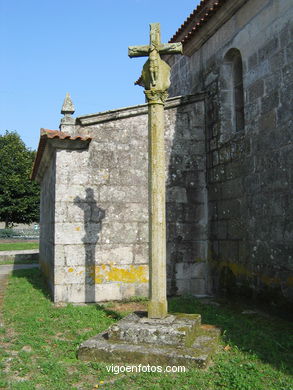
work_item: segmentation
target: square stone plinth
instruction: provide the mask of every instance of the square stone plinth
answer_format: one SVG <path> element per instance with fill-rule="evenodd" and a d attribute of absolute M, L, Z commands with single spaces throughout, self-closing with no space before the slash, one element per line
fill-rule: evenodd
<path fill-rule="evenodd" d="M 170 345 L 182 345 L 189 346 L 193 339 L 194 334 L 198 326 L 201 322 L 201 316 L 198 314 L 185 315 L 183 318 L 178 315 L 169 315 L 162 319 L 149 319 L 146 312 L 136 312 L 115 324 L 108 330 L 109 339 L 114 341 L 127 342 L 137 344 Z"/>
<path fill-rule="evenodd" d="M 122 364 L 128 363 L 137 364 L 168 365 L 183 365 L 187 367 L 197 366 L 200 367 L 206 367 L 212 354 L 216 349 L 218 336 L 220 332 L 218 328 L 212 327 L 201 326 L 201 316 L 198 314 L 172 314 L 163 319 L 149 319 L 146 312 L 135 312 L 113 325 L 107 330 L 81 344 L 78 351 L 78 357 L 83 360 L 100 361 L 111 363 Z"/>

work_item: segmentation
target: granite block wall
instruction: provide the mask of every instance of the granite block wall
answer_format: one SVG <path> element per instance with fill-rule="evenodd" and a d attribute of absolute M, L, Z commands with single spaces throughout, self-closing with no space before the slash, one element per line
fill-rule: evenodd
<path fill-rule="evenodd" d="M 55 219 L 55 190 L 56 168 L 56 159 L 53 153 L 47 158 L 48 162 L 46 171 L 44 172 L 43 181 L 41 186 L 40 203 L 40 207 L 42 211 L 40 214 L 40 245 L 39 260 L 41 269 L 47 280 L 52 296 L 54 295 L 54 277 L 55 273 L 54 268 L 54 245 L 55 225 L 54 227 Z"/>
<path fill-rule="evenodd" d="M 54 265 L 50 263 L 46 264 L 54 269 L 54 301 L 87 302 L 113 300 L 118 300 L 136 295 L 141 296 L 148 296 L 148 193 L 147 180 L 148 162 L 147 105 L 78 117 L 72 132 L 92 139 L 87 150 L 71 150 L 64 148 L 56 148 L 54 167 L 56 167 L 53 205 L 54 213 L 54 240 L 41 245 L 53 248 Z M 172 99 L 167 102 L 165 114 L 166 126 L 165 144 L 166 148 L 167 217 L 168 294 L 192 293 L 205 295 L 208 288 L 207 267 L 207 205 L 205 160 L 204 111 L 203 95 Z M 49 166 L 47 176 L 54 171 Z"/>
<path fill-rule="evenodd" d="M 206 134 L 208 189 L 209 258 L 212 269 L 213 288 L 215 292 L 237 293 L 260 298 L 280 306 L 293 302 L 292 192 L 292 50 L 292 3 L 288 1 L 264 1 L 248 1 L 212 36 L 207 38 L 202 47 L 191 55 L 167 60 L 172 66 L 171 95 L 195 93 L 202 91 L 206 93 Z M 238 131 L 231 125 L 231 113 L 227 107 L 227 74 L 225 74 L 225 56 L 231 49 L 236 49 L 241 53 L 244 108 L 244 128 Z"/>
<path fill-rule="evenodd" d="M 167 218 L 167 251 L 169 282 L 169 291 L 170 295 L 179 294 L 189 294 L 204 295 L 209 293 L 209 282 L 207 266 L 207 206 L 206 173 L 205 139 L 204 126 L 204 96 L 198 94 L 197 99 L 193 104 L 182 104 L 176 110 L 172 109 L 166 110 L 167 131 L 166 136 L 167 160 L 168 160 L 166 176 L 167 184 L 166 188 L 167 204 L 166 210 Z"/>

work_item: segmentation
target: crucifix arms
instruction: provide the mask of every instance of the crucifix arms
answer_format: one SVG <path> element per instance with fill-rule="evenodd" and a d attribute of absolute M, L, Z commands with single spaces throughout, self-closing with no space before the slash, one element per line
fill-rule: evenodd
<path fill-rule="evenodd" d="M 139 85 L 144 86 L 146 91 L 151 91 L 151 94 L 146 94 L 148 100 L 153 102 L 159 99 L 154 98 L 160 93 L 162 96 L 161 100 L 164 101 L 167 95 L 166 92 L 170 85 L 170 68 L 168 64 L 160 58 L 160 54 L 182 54 L 182 43 L 169 43 L 165 44 L 161 43 L 160 24 L 158 23 L 152 23 L 150 26 L 150 41 L 149 45 L 139 46 L 130 46 L 128 49 L 128 53 L 129 57 L 149 57 L 146 63 L 144 64 L 141 79 Z"/>
<path fill-rule="evenodd" d="M 166 99 L 166 92 L 170 85 L 170 68 L 168 64 L 160 58 L 160 54 L 182 54 L 182 43 L 161 43 L 161 38 L 160 23 L 152 23 L 150 26 L 150 44 L 143 46 L 130 46 L 128 49 L 128 53 L 129 57 L 149 57 L 142 70 L 141 80 L 138 84 L 144 87 L 146 91 L 152 91 L 152 98 L 158 94 L 154 94 L 154 90 L 162 94 L 162 100 Z"/>
<path fill-rule="evenodd" d="M 182 54 L 183 51 L 181 43 L 171 43 L 169 44 L 160 44 L 157 50 L 160 54 Z M 143 46 L 129 46 L 128 49 L 128 55 L 130 58 L 137 57 L 141 57 L 148 56 L 152 49 L 150 45 L 147 45 Z"/>
<path fill-rule="evenodd" d="M 149 56 L 151 52 L 155 50 L 159 54 L 182 54 L 183 51 L 181 43 L 173 43 L 163 44 L 161 43 L 160 24 L 158 23 L 151 23 L 150 26 L 150 44 L 142 46 L 130 46 L 128 49 L 128 53 L 129 57 L 140 57 Z"/>

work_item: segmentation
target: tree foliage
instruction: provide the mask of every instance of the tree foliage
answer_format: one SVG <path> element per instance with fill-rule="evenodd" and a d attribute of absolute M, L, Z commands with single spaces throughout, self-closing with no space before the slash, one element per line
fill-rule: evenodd
<path fill-rule="evenodd" d="M 6 131 L 5 135 L 0 135 L 0 220 L 5 222 L 6 227 L 13 225 L 15 223 L 31 223 L 39 220 L 39 206 L 40 190 L 38 185 L 30 180 L 30 176 L 35 155 L 35 152 L 27 148 L 24 143 L 16 132 L 12 132 Z"/>

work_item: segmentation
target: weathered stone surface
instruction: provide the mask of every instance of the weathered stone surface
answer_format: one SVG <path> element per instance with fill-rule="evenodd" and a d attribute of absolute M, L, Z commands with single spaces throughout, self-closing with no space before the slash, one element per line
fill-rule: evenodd
<path fill-rule="evenodd" d="M 66 93 L 66 97 L 65 97 L 61 111 L 61 114 L 65 114 L 63 115 L 69 114 L 73 114 L 75 111 L 74 105 L 72 101 L 69 93 Z"/>
<path fill-rule="evenodd" d="M 219 329 L 212 327 L 200 327 L 200 315 L 195 314 L 191 315 L 186 314 L 170 315 L 163 319 L 150 319 L 146 317 L 146 313 L 140 312 L 132 314 L 124 319 L 115 324 L 105 332 L 103 332 L 96 336 L 81 344 L 78 351 L 78 357 L 82 360 L 87 360 L 119 363 L 123 364 L 127 363 L 161 365 L 183 365 L 187 367 L 192 367 L 197 366 L 203 368 L 207 366 L 210 361 L 212 354 L 216 352 L 217 346 L 217 339 L 219 335 Z"/>
<path fill-rule="evenodd" d="M 160 320 L 141 317 L 136 313 L 133 314 L 113 325 L 108 331 L 109 339 L 124 342 L 129 342 L 135 344 L 176 345 L 183 344 L 181 345 L 189 346 L 191 338 L 193 337 L 197 327 L 200 323 L 201 319 L 200 315 L 187 315 L 183 318 L 170 315 Z"/>
<path fill-rule="evenodd" d="M 68 133 L 72 134 L 74 133 L 75 125 L 75 118 L 71 117 L 71 116 L 75 111 L 74 105 L 72 101 L 69 93 L 66 93 L 66 96 L 63 103 L 61 111 L 61 114 L 64 114 L 64 117 L 61 119 L 60 130 Z"/>
<path fill-rule="evenodd" d="M 55 190 L 56 160 L 54 155 L 50 162 L 48 162 L 48 167 L 44 174 L 44 175 L 41 187 L 40 202 L 40 206 L 42 211 L 40 215 L 40 241 L 39 260 L 41 269 L 48 281 L 48 283 L 52 296 L 54 295 L 54 222 L 54 218 Z"/>
<path fill-rule="evenodd" d="M 76 302 L 82 302 L 82 299 L 104 299 L 104 294 L 96 294 L 92 287 L 86 290 L 83 285 L 87 279 L 73 272 L 69 280 L 76 278 L 74 282 L 64 283 L 64 291 L 61 293 L 62 277 L 54 273 L 53 261 L 49 262 L 48 258 L 54 259 L 55 271 L 59 273 L 61 266 L 65 269 L 80 267 L 80 272 L 89 266 L 97 266 L 113 264 L 124 266 L 127 274 L 127 265 L 135 264 L 144 266 L 148 264 L 148 215 L 147 170 L 146 105 L 103 113 L 82 118 L 74 133 L 93 137 L 88 151 L 57 150 L 55 161 L 48 168 L 45 179 L 51 175 L 57 184 L 48 181 L 43 189 L 43 204 L 50 207 L 51 217 L 43 215 L 43 219 L 48 229 L 52 229 L 52 237 L 42 228 L 41 236 L 47 241 L 41 250 L 44 261 L 42 269 L 50 276 L 52 287 L 55 276 L 60 284 L 56 284 L 55 300 L 69 301 L 69 296 Z M 166 191 L 179 206 L 184 201 L 184 207 L 173 208 L 173 201 L 167 204 L 169 223 L 180 221 L 185 224 L 173 232 L 178 236 L 185 236 L 185 249 L 179 251 L 186 262 L 205 256 L 202 247 L 193 246 L 192 241 L 199 232 L 201 238 L 206 239 L 206 234 L 196 228 L 197 224 L 203 225 L 208 222 L 203 207 L 206 196 L 204 192 L 204 173 L 203 113 L 202 95 L 172 99 L 166 103 L 165 119 L 166 123 L 165 150 L 167 155 L 166 178 L 173 185 Z M 121 280 L 121 290 L 113 295 L 121 299 L 131 292 L 147 295 L 147 283 L 129 285 Z M 188 157 L 185 149 L 190 147 L 189 143 L 183 143 L 183 147 L 174 151 L 172 145 L 173 139 L 191 140 L 197 149 Z M 173 271 L 172 276 L 173 284 L 177 274 Z M 192 235 L 187 232 L 188 227 L 192 227 Z M 66 281 L 70 277 L 65 273 Z M 75 293 L 71 286 L 76 286 Z"/>
<path fill-rule="evenodd" d="M 200 278 L 204 279 L 206 275 L 207 269 L 207 264 L 202 262 L 198 262 L 196 263 L 176 263 L 176 275 L 178 279 L 187 279 L 187 280 L 191 278 Z"/>
<path fill-rule="evenodd" d="M 176 293 L 177 295 L 181 295 L 192 294 L 196 296 L 207 296 L 208 286 L 208 281 L 206 277 L 205 278 L 181 279 L 177 279 L 176 282 Z"/>
<path fill-rule="evenodd" d="M 292 26 L 292 7 L 288 0 L 271 2 L 266 0 L 257 2 L 249 0 L 211 35 L 198 32 L 184 44 L 184 52 L 190 56 L 185 56 L 183 61 L 179 58 L 167 59 L 172 66 L 170 95 L 175 96 L 184 93 L 195 93 L 202 89 L 207 93 L 206 106 L 207 159 L 208 195 L 208 216 L 210 227 L 209 238 L 211 251 L 210 256 L 213 273 L 214 292 L 225 289 L 239 293 L 242 289 L 254 296 L 267 297 L 268 301 L 274 301 L 282 305 L 286 300 L 292 303 L 292 285 L 280 258 L 289 259 L 288 247 L 291 227 L 287 228 L 287 208 L 280 200 L 292 193 L 291 162 L 283 163 L 280 157 L 286 151 L 292 151 L 292 136 L 287 133 L 292 124 L 292 36 L 289 31 Z M 238 49 L 241 55 L 244 99 L 244 131 L 237 133 L 232 128 L 233 119 L 231 93 L 231 76 L 222 60 L 231 48 Z M 267 276 L 268 268 L 272 272 L 277 268 L 282 269 L 283 274 L 273 280 Z M 278 259 L 269 252 L 277 246 L 282 254 Z M 231 1 L 226 9 L 222 8 L 223 15 L 231 11 Z M 201 29 L 208 29 L 218 23 L 212 21 Z M 185 287 L 184 282 L 179 282 L 181 292 Z M 266 271 L 261 267 L 264 263 L 268 264 Z"/>
<path fill-rule="evenodd" d="M 168 236 L 167 253 L 169 292 L 178 293 L 204 289 L 205 280 L 198 275 L 185 279 L 177 279 L 176 264 L 197 262 L 209 258 L 212 271 L 214 292 L 223 289 L 253 289 L 253 294 L 267 297 L 271 301 L 292 300 L 292 227 L 288 217 L 292 211 L 291 203 L 292 181 L 292 44 L 292 1 L 249 0 L 245 2 L 229 2 L 219 10 L 218 15 L 229 16 L 223 25 L 223 19 L 213 17 L 198 30 L 184 45 L 185 56 L 163 57 L 172 67 L 169 94 L 174 97 L 167 100 L 165 114 L 165 132 L 167 215 Z M 112 255 L 128 265 L 131 257 L 136 265 L 146 265 L 148 261 L 148 244 L 145 240 L 147 225 L 147 154 L 148 146 L 146 104 L 80 117 L 69 123 L 75 133 L 94 137 L 88 151 L 58 151 L 40 173 L 44 180 L 42 191 L 42 204 L 46 209 L 41 217 L 41 246 L 40 257 L 43 270 L 50 280 L 54 280 L 53 258 L 56 266 L 81 266 L 85 263 L 94 264 L 99 252 L 107 265 Z M 233 118 L 229 73 L 222 60 L 231 48 L 238 49 L 241 55 L 244 99 L 244 129 L 238 133 L 232 128 Z M 82 233 L 72 233 L 78 242 L 72 242 L 61 249 L 62 243 L 55 244 L 54 222 L 79 225 Z M 83 220 L 85 216 L 90 224 L 100 224 L 101 232 L 88 234 L 94 239 L 84 247 L 84 240 L 88 241 Z M 125 222 L 127 233 L 131 225 L 135 232 L 129 232 L 132 242 L 121 232 L 121 242 L 117 240 Z M 86 201 L 85 188 L 93 188 L 94 202 Z M 94 209 L 88 205 L 93 202 L 104 211 L 103 219 L 101 210 Z M 107 242 L 101 243 L 104 223 Z M 66 228 L 65 239 L 70 239 L 70 228 Z M 134 290 L 125 284 L 125 291 Z"/>
<path fill-rule="evenodd" d="M 148 170 L 149 174 L 148 181 L 149 219 L 149 244 L 150 300 L 148 314 L 149 318 L 165 318 L 167 311 L 166 259 L 166 202 L 165 179 L 165 142 L 164 105 L 168 95 L 167 90 L 170 85 L 170 68 L 168 64 L 160 58 L 160 54 L 166 53 L 171 54 L 182 53 L 182 43 L 170 44 L 161 44 L 160 23 L 154 23 L 150 25 L 150 45 L 146 47 L 133 47 L 129 48 L 129 57 L 148 56 L 148 60 L 143 67 L 140 84 L 146 88 L 144 92 L 148 102 L 148 135 L 149 143 L 148 147 L 149 153 Z"/>
<path fill-rule="evenodd" d="M 112 283 L 100 285 L 85 285 L 84 280 L 83 283 L 66 284 L 62 283 L 60 284 L 56 284 L 54 288 L 55 293 L 54 300 L 56 302 L 63 302 L 82 303 L 87 302 L 115 300 L 120 300 L 124 298 L 121 293 L 121 284 L 117 283 Z"/>

